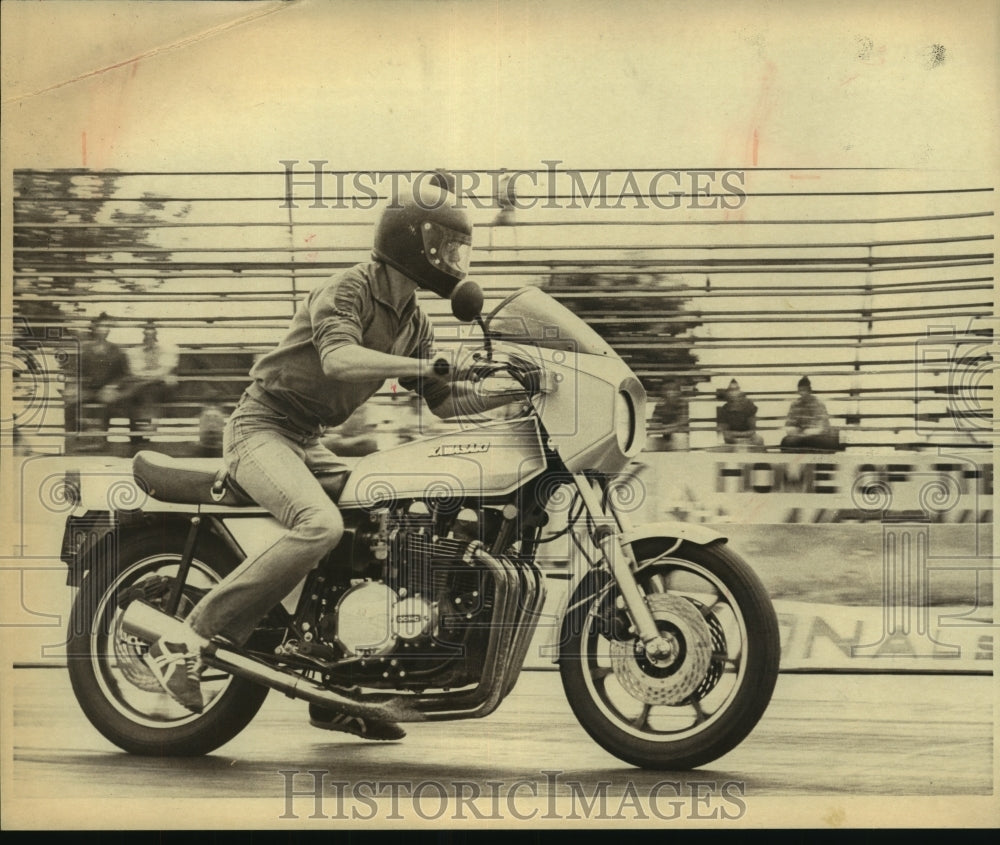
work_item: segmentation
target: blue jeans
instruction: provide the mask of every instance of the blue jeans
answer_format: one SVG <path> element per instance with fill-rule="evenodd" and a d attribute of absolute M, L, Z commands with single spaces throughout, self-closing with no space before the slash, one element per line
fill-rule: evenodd
<path fill-rule="evenodd" d="M 243 562 L 206 595 L 191 612 L 189 620 L 196 633 L 208 639 L 219 634 L 240 645 L 247 640 L 258 622 L 300 582 L 330 550 L 340 542 L 344 528 L 341 514 L 313 473 L 340 464 L 336 456 L 318 441 L 319 429 L 308 430 L 253 398 L 245 395 L 225 427 L 222 450 L 229 475 L 251 496 L 289 530 L 263 552 Z"/>

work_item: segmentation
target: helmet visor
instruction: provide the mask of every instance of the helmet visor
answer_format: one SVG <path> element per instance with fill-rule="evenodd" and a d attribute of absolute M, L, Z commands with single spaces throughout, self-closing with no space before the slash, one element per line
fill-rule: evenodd
<path fill-rule="evenodd" d="M 434 267 L 460 280 L 464 279 L 468 273 L 471 256 L 471 236 L 428 221 L 423 223 L 421 230 L 425 254 L 429 263 Z"/>

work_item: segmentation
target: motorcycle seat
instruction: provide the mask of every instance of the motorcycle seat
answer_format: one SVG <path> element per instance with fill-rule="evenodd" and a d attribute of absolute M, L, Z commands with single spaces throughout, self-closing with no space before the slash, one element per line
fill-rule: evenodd
<path fill-rule="evenodd" d="M 217 505 L 233 507 L 255 507 L 257 503 L 216 462 L 197 459 L 178 459 L 152 451 L 144 450 L 137 453 L 132 460 L 133 475 L 138 485 L 152 497 L 163 502 L 197 505 Z M 336 503 L 344 488 L 351 472 L 347 465 L 335 465 L 315 476 L 327 494 Z"/>

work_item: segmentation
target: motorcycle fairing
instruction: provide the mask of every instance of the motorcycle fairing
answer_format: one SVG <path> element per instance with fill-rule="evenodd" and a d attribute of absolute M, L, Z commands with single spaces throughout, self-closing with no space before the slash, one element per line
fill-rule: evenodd
<path fill-rule="evenodd" d="M 646 394 L 641 384 L 627 364 L 598 333 L 565 306 L 539 288 L 526 287 L 514 292 L 499 304 L 485 321 L 486 329 L 501 357 L 508 349 L 512 356 L 527 359 L 548 373 L 548 383 L 556 385 L 556 390 L 533 397 L 532 404 L 539 416 L 549 445 L 555 449 L 570 471 L 619 472 L 644 447 Z"/>
<path fill-rule="evenodd" d="M 570 472 L 588 470 L 611 474 L 621 472 L 645 444 L 645 392 L 639 381 L 620 358 L 541 348 L 534 351 L 537 363 L 554 377 L 556 388 L 554 392 L 534 397 L 532 404 L 540 420 L 551 447 L 555 449 Z M 628 430 L 627 442 L 620 443 L 618 433 Z M 617 401 L 627 395 L 627 404 Z M 594 409 L 606 409 L 595 414 Z"/>

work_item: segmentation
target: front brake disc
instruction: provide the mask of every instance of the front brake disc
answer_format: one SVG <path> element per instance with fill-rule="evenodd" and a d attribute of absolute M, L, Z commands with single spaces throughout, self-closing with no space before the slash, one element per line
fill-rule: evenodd
<path fill-rule="evenodd" d="M 663 593 L 655 593 L 647 597 L 649 608 L 663 635 L 675 645 L 675 652 L 669 660 L 657 660 L 648 656 L 638 640 L 610 641 L 611 660 L 613 671 L 620 684 L 634 698 L 649 705 L 675 705 L 684 702 L 698 689 L 710 667 L 714 649 L 711 627 L 693 603 L 684 598 Z"/>

